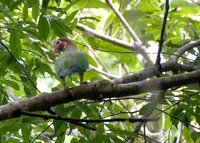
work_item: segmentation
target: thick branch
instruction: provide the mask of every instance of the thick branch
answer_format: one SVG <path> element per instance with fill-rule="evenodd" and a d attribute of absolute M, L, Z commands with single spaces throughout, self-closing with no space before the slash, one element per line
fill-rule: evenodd
<path fill-rule="evenodd" d="M 193 41 L 187 44 L 180 48 L 170 56 L 169 60 L 165 62 L 160 65 L 163 72 L 165 72 L 171 70 L 177 70 L 190 71 L 194 70 L 199 69 L 200 66 L 185 65 L 179 64 L 177 62 L 178 58 L 182 56 L 185 52 L 194 48 L 195 47 L 200 46 L 200 39 Z M 138 72 L 124 77 L 125 78 L 116 79 L 115 82 L 118 83 L 125 83 L 138 81 L 142 80 L 158 75 L 159 67 L 158 65 L 152 65 Z"/>
<path fill-rule="evenodd" d="M 25 100 L 15 102 L 0 106 L 0 120 L 3 120 L 20 116 L 21 115 L 21 111 L 43 111 L 48 109 L 52 106 L 59 105 L 57 104 L 67 103 L 76 100 L 84 99 L 97 100 L 101 100 L 105 98 L 119 97 L 130 96 L 138 94 L 145 92 L 150 92 L 152 91 L 166 89 L 174 87 L 186 85 L 192 83 L 199 82 L 200 78 L 200 70 L 196 70 L 189 73 L 179 74 L 173 76 L 167 77 L 161 77 L 156 79 L 152 79 L 147 81 L 143 81 L 135 82 L 124 84 L 118 84 L 110 82 L 106 80 L 95 82 L 86 83 L 68 90 L 62 90 L 51 93 L 43 93 L 41 94 Z"/>

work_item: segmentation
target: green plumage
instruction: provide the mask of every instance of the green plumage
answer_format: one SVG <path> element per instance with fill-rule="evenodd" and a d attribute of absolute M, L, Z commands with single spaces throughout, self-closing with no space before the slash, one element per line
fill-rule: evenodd
<path fill-rule="evenodd" d="M 68 51 L 64 51 L 64 53 L 60 55 L 60 56 L 56 58 L 55 65 L 56 74 L 62 79 L 63 79 L 64 81 L 66 76 L 70 76 L 74 73 L 78 73 L 81 76 L 83 76 L 83 73 L 88 69 L 89 65 L 88 59 L 86 54 L 82 52 L 75 50 L 72 50 Z M 82 80 L 81 78 L 80 80 Z"/>

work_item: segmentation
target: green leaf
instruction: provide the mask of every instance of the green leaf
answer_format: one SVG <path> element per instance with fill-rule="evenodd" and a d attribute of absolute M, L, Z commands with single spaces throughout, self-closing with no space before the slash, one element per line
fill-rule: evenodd
<path fill-rule="evenodd" d="M 50 23 L 52 29 L 57 36 L 61 37 L 65 37 L 66 35 L 65 25 L 61 22 L 57 20 L 53 19 L 52 19 Z"/>
<path fill-rule="evenodd" d="M 73 137 L 71 141 L 69 142 L 72 143 L 76 143 L 80 140 L 76 137 Z"/>
<path fill-rule="evenodd" d="M 192 140 L 191 135 L 188 129 L 186 128 L 183 129 L 184 137 L 185 141 L 188 143 L 193 143 L 193 138 Z"/>
<path fill-rule="evenodd" d="M 44 75 L 45 72 L 49 73 L 51 75 L 55 75 L 55 74 L 52 70 L 48 64 L 44 63 L 38 59 L 36 57 L 35 62 L 36 66 L 37 64 L 36 68 L 38 71 Z"/>
<path fill-rule="evenodd" d="M 69 26 L 67 26 L 64 22 L 60 21 L 62 20 L 52 19 L 50 23 L 52 29 L 57 36 L 62 37 L 66 37 L 66 32 L 70 33 L 71 35 L 72 33 L 72 32 Z"/>
<path fill-rule="evenodd" d="M 83 6 L 86 8 L 107 8 L 108 7 L 106 3 L 99 0 L 81 0 L 76 4 L 80 7 L 84 7 Z"/>
<path fill-rule="evenodd" d="M 22 127 L 22 133 L 23 141 L 27 143 L 31 142 L 30 141 L 31 130 L 32 128 L 30 124 L 31 123 L 24 123 Z"/>
<path fill-rule="evenodd" d="M 67 128 L 66 123 L 62 121 L 56 120 L 54 120 L 53 123 L 55 129 L 55 133 L 57 138 L 56 143 L 64 142 L 65 138 L 65 132 Z"/>
<path fill-rule="evenodd" d="M 2 50 L 1 52 L 0 50 L 0 68 L 1 66 L 0 71 L 0 76 L 3 75 L 4 77 L 5 73 L 4 73 L 7 68 L 8 68 L 11 63 L 12 65 L 13 60 L 14 61 L 13 57 L 11 57 L 11 55 L 7 52 Z"/>
<path fill-rule="evenodd" d="M 10 87 L 11 87 L 16 90 L 20 90 L 20 88 L 18 84 L 19 83 L 14 82 L 16 81 L 8 80 L 0 80 L 0 84 L 3 85 L 1 84 L 5 84 Z"/>
<path fill-rule="evenodd" d="M 40 35 L 42 39 L 46 40 L 49 34 L 50 28 L 48 21 L 44 15 L 41 15 L 39 19 L 38 28 Z"/>
<path fill-rule="evenodd" d="M 35 31 L 37 30 L 30 27 L 26 28 L 23 28 L 24 31 L 28 33 L 29 37 L 32 38 L 41 39 L 40 33 L 37 32 L 39 31 Z"/>
<path fill-rule="evenodd" d="M 57 5 L 60 6 L 61 0 L 55 0 Z"/>
<path fill-rule="evenodd" d="M 144 12 L 147 13 L 153 13 L 159 11 L 160 11 L 160 7 L 158 5 L 152 4 L 154 3 L 152 2 L 153 3 L 149 2 L 144 1 L 142 2 L 138 5 L 138 9 L 139 9 Z"/>
<path fill-rule="evenodd" d="M 140 109 L 139 113 L 140 115 L 144 115 L 145 113 L 149 111 L 149 108 L 150 110 L 152 105 L 153 104 L 149 103 L 145 105 Z"/>
<path fill-rule="evenodd" d="M 24 86 L 24 91 L 27 97 L 30 97 L 36 95 L 37 93 L 35 88 L 30 81 L 27 76 L 23 75 L 19 77 L 21 78 L 19 79 L 21 79 Z M 35 84 L 36 86 L 36 83 Z"/>
<path fill-rule="evenodd" d="M 40 11 L 39 7 L 39 3 L 38 5 L 36 1 L 32 7 L 32 16 L 35 20 L 36 22 L 37 20 L 37 19 L 39 15 Z"/>
<path fill-rule="evenodd" d="M 90 108 L 85 105 L 83 105 L 85 104 L 78 101 L 74 101 L 73 103 L 81 110 L 89 117 L 94 117 L 90 109 Z"/>
<path fill-rule="evenodd" d="M 25 21 L 27 19 L 28 15 L 28 5 L 26 3 L 23 8 L 23 20 Z"/>
<path fill-rule="evenodd" d="M 72 12 L 70 15 L 65 18 L 64 22 L 67 24 L 71 22 L 79 11 L 80 10 L 75 10 L 77 11 Z"/>
<path fill-rule="evenodd" d="M 48 5 L 50 0 L 43 0 L 42 3 L 42 8 L 46 9 Z"/>
<path fill-rule="evenodd" d="M 200 133 L 199 132 L 195 132 L 195 131 L 191 133 L 191 137 L 194 142 L 196 142 L 198 140 L 199 142 L 200 138 Z"/>
<path fill-rule="evenodd" d="M 9 30 L 11 31 L 10 34 L 10 40 L 9 40 L 11 52 L 16 56 L 17 59 L 20 55 L 22 50 L 22 49 L 20 37 L 21 36 L 20 32 L 19 32 L 15 30 Z"/>

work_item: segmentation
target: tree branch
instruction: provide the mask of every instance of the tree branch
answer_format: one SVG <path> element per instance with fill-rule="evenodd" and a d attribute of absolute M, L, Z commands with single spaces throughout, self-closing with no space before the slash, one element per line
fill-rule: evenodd
<path fill-rule="evenodd" d="M 137 51 L 139 51 L 139 53 L 143 55 L 144 59 L 147 61 L 148 65 L 152 65 L 153 63 L 149 56 L 146 54 L 144 54 L 148 52 L 146 52 L 146 48 L 140 39 L 130 26 L 126 20 L 123 16 L 114 6 L 111 1 L 112 0 L 105 0 L 106 2 L 113 11 L 118 18 L 124 26 L 127 31 L 134 41 L 133 45 L 136 47 L 137 47 Z"/>
<path fill-rule="evenodd" d="M 99 73 L 110 78 L 111 79 L 119 78 L 120 77 L 107 72 L 105 72 L 91 65 L 89 67 L 90 69 Z"/>
<path fill-rule="evenodd" d="M 164 41 L 165 28 L 166 26 L 167 19 L 169 7 L 169 2 L 170 1 L 166 0 L 165 7 L 165 12 L 163 20 L 161 32 L 160 37 L 158 52 L 157 54 L 157 58 L 155 63 L 158 67 L 159 69 L 159 73 L 155 76 L 160 77 L 161 72 L 162 74 L 162 68 L 160 63 L 161 61 L 160 53 L 161 54 Z M 142 117 L 148 117 L 152 114 L 156 107 L 159 103 L 164 97 L 164 95 L 166 90 L 164 89 L 162 90 L 160 90 L 157 94 L 155 98 L 155 99 L 150 102 L 151 106 L 150 107 L 145 113 Z M 139 123 L 138 123 L 134 129 L 134 133 L 138 133 L 141 128 L 143 124 Z M 134 139 L 136 138 L 132 138 L 132 142 L 134 142 Z M 144 127 L 145 129 L 145 124 Z M 146 138 L 145 141 L 146 143 Z"/>
<path fill-rule="evenodd" d="M 127 49 L 133 51 L 137 51 L 137 48 L 134 46 L 128 43 L 118 39 L 112 37 L 96 31 L 93 29 L 89 28 L 89 27 L 82 24 L 78 23 L 76 27 L 78 29 L 84 32 L 86 32 L 94 36 L 103 40 L 111 43 L 116 45 Z"/>
<path fill-rule="evenodd" d="M 198 40 L 190 42 L 189 43 L 185 45 L 180 48 L 170 56 L 169 60 L 163 63 L 161 63 L 162 71 L 165 72 L 172 70 L 180 70 L 189 71 L 193 71 L 200 68 L 200 64 L 199 66 L 186 65 L 178 64 L 177 61 L 179 57 L 182 57 L 182 53 L 183 54 L 187 51 L 193 49 L 195 47 L 200 46 L 200 39 L 198 39 Z M 138 81 L 142 80 L 158 75 L 159 70 L 159 66 L 157 65 L 152 65 L 140 71 L 133 74 L 131 74 L 119 79 L 115 79 L 114 82 L 119 83 L 125 83 Z"/>
<path fill-rule="evenodd" d="M 185 52 L 192 49 L 197 46 L 200 46 L 200 39 L 197 39 L 199 40 L 189 42 L 189 43 L 180 48 L 170 56 L 170 60 L 174 60 L 172 61 L 177 62 L 178 58 L 182 56 Z"/>
<path fill-rule="evenodd" d="M 97 130 L 96 127 L 95 127 L 81 123 L 81 121 L 72 120 L 74 119 L 72 118 L 68 118 L 62 117 L 58 115 L 54 115 L 50 114 L 50 115 L 45 114 L 41 114 L 27 111 L 21 111 L 21 114 L 27 116 L 36 117 L 40 117 L 46 119 L 46 120 L 51 119 L 60 120 L 68 122 L 72 124 L 77 125 L 84 128 L 95 131 Z"/>
<path fill-rule="evenodd" d="M 94 82 L 86 83 L 74 88 L 62 90 L 51 93 L 43 93 L 30 98 L 25 100 L 15 102 L 0 106 L 0 120 L 5 120 L 11 118 L 19 117 L 21 115 L 21 111 L 43 111 L 48 109 L 52 106 L 58 105 L 59 104 L 68 103 L 72 101 L 83 99 L 97 100 L 101 100 L 105 98 L 131 96 L 142 93 L 147 92 L 158 90 L 162 90 L 174 87 L 181 86 L 197 82 L 199 82 L 200 78 L 200 70 L 196 70 L 188 73 L 180 74 L 175 75 L 167 77 L 162 77 L 145 81 L 141 81 L 123 84 L 118 84 L 105 80 Z"/>
<path fill-rule="evenodd" d="M 127 122 L 125 121 L 132 122 L 143 122 L 141 123 L 147 122 L 151 122 L 158 121 L 158 118 L 120 118 L 104 119 L 86 119 L 82 118 L 84 119 L 72 118 L 62 117 L 57 115 L 41 114 L 30 112 L 24 111 L 20 112 L 24 115 L 34 117 L 40 117 L 46 119 L 53 119 L 60 120 L 71 123 L 77 123 L 81 122 L 90 123 L 94 123 L 111 122 Z"/>
<path fill-rule="evenodd" d="M 164 42 L 165 33 L 165 29 L 167 21 L 167 19 L 169 8 L 169 0 L 166 0 L 165 7 L 165 11 L 163 20 L 162 25 L 161 33 L 160 34 L 160 38 L 158 51 L 156 60 L 155 64 L 160 65 L 161 59 L 160 55 L 162 51 L 162 47 Z"/>
<path fill-rule="evenodd" d="M 128 32 L 134 41 L 140 43 L 141 45 L 142 42 L 136 34 L 129 25 L 127 21 L 126 20 L 118 10 L 114 7 L 113 3 L 109 0 L 105 0 L 106 2 L 113 11 L 120 21 L 124 26 L 125 28 Z"/>
<path fill-rule="evenodd" d="M 142 45 L 141 44 L 135 43 L 134 44 L 134 45 L 112 37 L 104 34 L 103 33 L 99 33 L 92 29 L 82 24 L 78 23 L 76 27 L 78 29 L 84 32 L 86 32 L 98 38 L 111 43 L 118 46 L 122 47 L 129 50 L 134 51 L 142 55 L 148 64 L 151 65 L 153 63 L 150 58 L 146 53 L 147 53 L 145 48 L 140 46 Z"/>

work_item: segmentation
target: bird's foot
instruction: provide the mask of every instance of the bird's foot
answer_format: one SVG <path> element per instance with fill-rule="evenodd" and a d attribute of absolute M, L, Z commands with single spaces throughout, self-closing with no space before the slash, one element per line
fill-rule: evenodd
<path fill-rule="evenodd" d="M 81 81 L 80 85 L 84 84 L 88 84 L 88 82 L 86 81 L 82 82 Z"/>
<path fill-rule="evenodd" d="M 69 88 L 65 86 L 64 85 L 63 90 L 65 90 L 65 91 L 69 90 Z"/>

